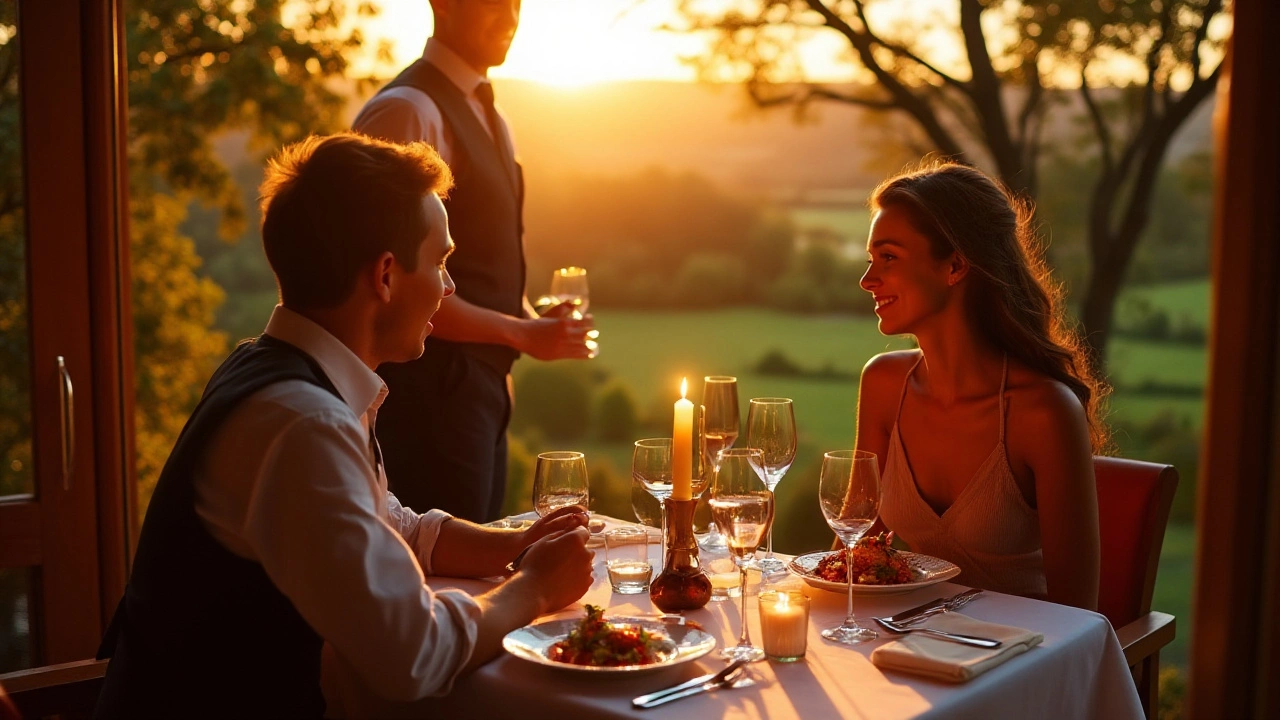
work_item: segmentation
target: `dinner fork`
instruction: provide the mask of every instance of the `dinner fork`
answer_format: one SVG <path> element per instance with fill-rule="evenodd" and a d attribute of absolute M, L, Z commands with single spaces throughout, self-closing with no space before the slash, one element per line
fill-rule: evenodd
<path fill-rule="evenodd" d="M 905 627 L 886 619 L 877 617 L 872 619 L 884 629 L 894 634 L 921 633 L 961 644 L 990 649 L 1001 647 L 1003 643 L 992 639 L 944 631 L 926 627 Z"/>
<path fill-rule="evenodd" d="M 753 686 L 755 682 L 746 670 L 745 663 L 735 661 L 722 672 L 704 682 L 697 685 L 695 680 L 690 683 L 646 696 L 635 698 L 632 702 L 634 707 L 647 709 L 703 692 L 727 687 L 733 689 Z"/>

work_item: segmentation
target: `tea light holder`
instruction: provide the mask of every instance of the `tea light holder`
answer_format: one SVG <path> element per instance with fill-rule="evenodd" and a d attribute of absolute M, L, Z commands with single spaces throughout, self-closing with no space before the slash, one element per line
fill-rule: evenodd
<path fill-rule="evenodd" d="M 758 604 L 762 636 L 763 649 L 767 657 L 778 662 L 793 662 L 803 659 L 806 651 L 809 621 L 810 599 L 799 590 L 769 590 L 760 593 Z"/>

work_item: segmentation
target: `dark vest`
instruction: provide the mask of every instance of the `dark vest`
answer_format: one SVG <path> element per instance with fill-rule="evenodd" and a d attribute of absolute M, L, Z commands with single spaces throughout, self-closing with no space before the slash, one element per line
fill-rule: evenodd
<path fill-rule="evenodd" d="M 128 585 L 98 654 L 111 659 L 95 716 L 105 718 L 182 717 L 322 717 L 325 707 L 320 685 L 321 640 L 269 578 L 260 564 L 235 556 L 212 537 L 197 517 L 192 479 L 208 443 L 228 415 L 241 401 L 268 385 L 287 380 L 304 380 L 341 397 L 313 358 L 283 341 L 264 336 L 239 345 L 211 378 L 196 409 L 184 427 L 158 481 L 144 521 Z"/>
<path fill-rule="evenodd" d="M 456 284 L 458 296 L 473 304 L 513 316 L 522 317 L 525 282 L 522 213 L 524 189 L 522 168 L 516 163 L 506 168 L 493 139 L 488 135 L 462 93 L 438 68 L 419 58 L 382 89 L 408 85 L 425 93 L 436 103 L 453 136 L 451 169 L 457 182 L 444 202 L 456 248 L 447 265 Z M 511 348 L 495 344 L 457 343 L 427 337 L 427 352 L 460 350 L 506 374 L 519 353 Z"/>

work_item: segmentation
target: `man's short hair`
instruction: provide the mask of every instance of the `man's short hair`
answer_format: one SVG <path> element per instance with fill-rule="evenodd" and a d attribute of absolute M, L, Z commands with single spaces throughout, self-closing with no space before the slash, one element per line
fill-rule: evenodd
<path fill-rule="evenodd" d="M 390 251 L 401 266 L 410 271 L 416 270 L 419 247 L 429 230 L 421 201 L 430 192 L 443 196 L 453 185 L 452 173 L 434 149 L 423 141 L 400 145 L 349 132 L 327 136 L 313 136 L 282 149 L 269 163 L 261 189 L 262 231 L 264 249 L 279 286 L 281 303 L 294 308 L 326 308 L 338 305 L 351 295 L 358 273 L 383 252 Z"/>

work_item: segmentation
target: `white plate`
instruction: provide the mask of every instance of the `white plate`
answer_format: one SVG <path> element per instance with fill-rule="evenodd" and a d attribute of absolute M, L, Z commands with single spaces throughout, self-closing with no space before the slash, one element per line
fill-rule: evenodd
<path fill-rule="evenodd" d="M 548 657 L 548 652 L 553 644 L 565 638 L 580 621 L 579 617 L 570 619 L 550 620 L 516 629 L 504 636 L 503 647 L 514 656 L 534 663 L 569 671 L 593 674 L 632 674 L 657 670 L 690 661 L 707 654 L 716 646 L 716 639 L 706 632 L 690 625 L 667 621 L 658 618 L 610 617 L 605 620 L 614 626 L 636 626 L 666 636 L 670 640 L 660 652 L 661 658 L 658 662 L 642 665 L 603 667 L 584 666 L 554 661 Z"/>
<path fill-rule="evenodd" d="M 960 568 L 950 562 L 929 556 L 900 550 L 899 554 L 915 572 L 917 580 L 912 582 L 886 585 L 863 585 L 855 582 L 852 590 L 854 594 L 867 595 L 881 595 L 902 593 L 936 584 L 953 578 L 960 574 Z M 813 587 L 843 594 L 848 592 L 847 583 L 829 581 L 815 575 L 814 571 L 820 561 L 834 552 L 844 553 L 844 550 L 812 552 L 796 557 L 788 564 L 788 569 Z"/>

